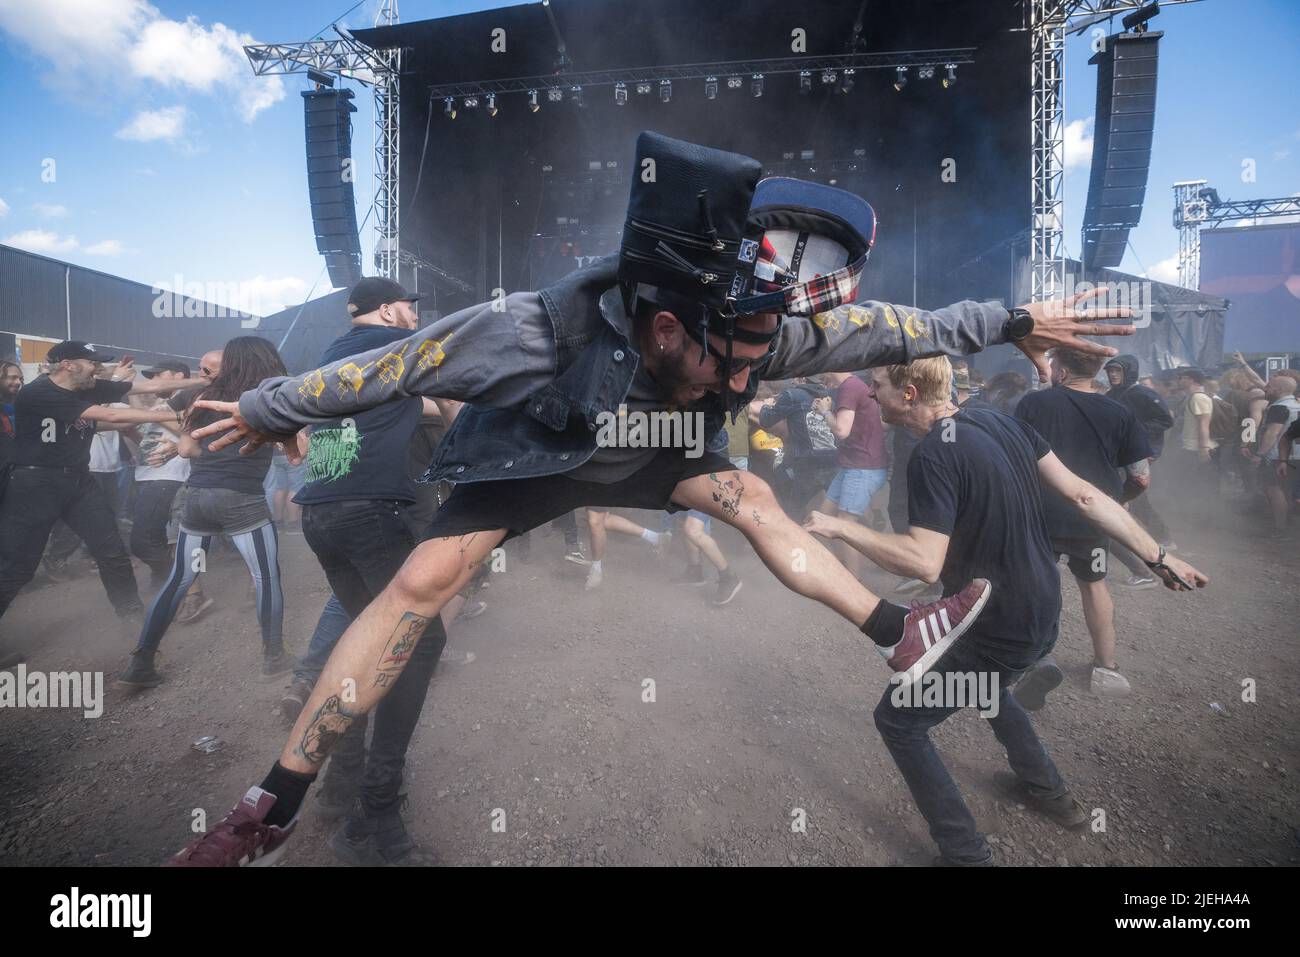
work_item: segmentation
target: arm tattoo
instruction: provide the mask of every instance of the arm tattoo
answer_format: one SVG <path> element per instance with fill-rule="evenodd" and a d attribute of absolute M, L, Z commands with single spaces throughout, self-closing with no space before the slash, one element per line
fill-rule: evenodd
<path fill-rule="evenodd" d="M 744 488 L 739 472 L 729 473 L 733 476 L 722 480 L 717 473 L 710 473 L 709 478 L 716 487 L 712 491 L 712 498 L 715 503 L 719 504 L 725 515 L 733 519 L 739 516 L 741 500 Z"/>
<path fill-rule="evenodd" d="M 313 716 L 296 750 L 297 754 L 314 764 L 319 764 L 323 762 L 334 745 L 346 732 L 356 717 L 345 709 L 338 695 L 331 695 L 321 706 Z"/>
<path fill-rule="evenodd" d="M 753 518 L 756 524 L 761 526 L 768 524 L 761 517 L 757 509 L 753 510 Z"/>
<path fill-rule="evenodd" d="M 375 674 L 374 687 L 389 687 L 397 680 L 419 641 L 431 619 L 408 611 L 402 617 L 375 665 Z"/>

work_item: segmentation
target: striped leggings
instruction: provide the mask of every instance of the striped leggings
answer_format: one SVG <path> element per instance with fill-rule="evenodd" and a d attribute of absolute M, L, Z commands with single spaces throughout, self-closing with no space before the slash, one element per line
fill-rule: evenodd
<path fill-rule="evenodd" d="M 229 536 L 249 569 L 255 586 L 257 615 L 265 651 L 276 654 L 282 649 L 283 603 L 275 526 L 269 522 L 253 530 Z M 156 650 L 196 577 L 204 568 L 214 535 L 191 532 L 181 526 L 169 577 L 149 608 L 136 650 Z"/>

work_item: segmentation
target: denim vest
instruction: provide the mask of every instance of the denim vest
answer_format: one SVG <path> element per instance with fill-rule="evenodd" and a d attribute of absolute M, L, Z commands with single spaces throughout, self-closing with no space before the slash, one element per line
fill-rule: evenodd
<path fill-rule="evenodd" d="M 432 463 L 421 481 L 471 482 L 536 477 L 571 471 L 589 460 L 596 450 L 601 413 L 615 414 L 625 399 L 642 358 L 631 341 L 632 322 L 625 309 L 617 279 L 618 256 L 611 254 L 539 291 L 553 329 L 557 360 L 556 378 L 531 395 L 522 407 L 505 409 L 465 405 L 436 451 Z M 706 436 L 722 426 L 723 414 L 719 397 L 712 393 L 692 408 L 706 413 Z M 746 400 L 755 395 L 759 377 L 751 375 Z"/>

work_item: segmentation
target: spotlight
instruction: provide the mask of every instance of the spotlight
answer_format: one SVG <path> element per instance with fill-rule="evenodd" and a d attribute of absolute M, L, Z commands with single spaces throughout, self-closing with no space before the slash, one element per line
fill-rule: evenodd
<path fill-rule="evenodd" d="M 498 113 L 498 109 L 496 101 L 496 95 L 493 93 L 487 95 L 486 108 L 488 115 L 494 118 Z"/>
<path fill-rule="evenodd" d="M 581 108 L 585 106 L 583 95 L 583 90 L 581 85 L 575 85 L 571 87 L 571 100 L 577 108 Z"/>
<path fill-rule="evenodd" d="M 727 78 L 727 85 L 728 89 L 740 89 L 743 84 L 742 78 L 738 76 L 732 76 Z"/>
<path fill-rule="evenodd" d="M 896 91 L 901 91 L 908 81 L 907 72 L 907 67 L 899 65 L 896 69 L 896 77 L 893 86 Z"/>
<path fill-rule="evenodd" d="M 465 97 L 463 101 L 463 105 L 465 109 L 477 108 L 479 105 L 479 101 L 477 97 Z"/>
<path fill-rule="evenodd" d="M 856 73 L 855 68 L 846 68 L 842 73 L 840 86 L 841 92 L 846 94 L 850 92 L 854 86 Z"/>
<path fill-rule="evenodd" d="M 448 119 L 453 120 L 456 118 L 457 114 L 453 98 L 449 96 L 444 99 L 444 112 Z"/>
<path fill-rule="evenodd" d="M 555 103 L 562 102 L 563 98 L 563 93 L 561 89 L 557 87 L 550 87 L 547 92 L 547 101 Z"/>
<path fill-rule="evenodd" d="M 763 96 L 764 80 L 764 74 L 758 73 L 751 76 L 751 93 L 755 98 Z"/>
<path fill-rule="evenodd" d="M 672 92 L 671 87 L 671 82 L 667 78 L 660 81 L 659 88 L 661 102 L 666 103 L 670 101 Z"/>
<path fill-rule="evenodd" d="M 804 70 L 799 73 L 799 92 L 802 94 L 808 94 L 811 90 L 811 71 Z"/>
<path fill-rule="evenodd" d="M 945 76 L 941 82 L 945 89 L 956 83 L 957 78 L 956 74 L 957 68 L 956 64 L 950 63 L 946 65 L 946 72 Z"/>
<path fill-rule="evenodd" d="M 528 103 L 530 111 L 534 113 L 540 110 L 539 95 L 536 89 L 528 90 Z"/>
<path fill-rule="evenodd" d="M 708 76 L 705 81 L 705 93 L 707 98 L 711 100 L 716 98 L 718 90 L 718 79 L 714 76 Z"/>
<path fill-rule="evenodd" d="M 638 82 L 636 85 L 636 93 L 639 95 L 649 95 L 652 91 L 652 85 L 648 82 Z"/>
<path fill-rule="evenodd" d="M 827 69 L 821 73 L 821 81 L 823 85 L 830 85 L 836 83 L 838 78 L 835 71 Z"/>
<path fill-rule="evenodd" d="M 935 67 L 932 63 L 928 65 L 923 65 L 918 68 L 918 78 L 922 80 L 928 80 L 933 79 Z"/>
<path fill-rule="evenodd" d="M 625 105 L 627 101 L 627 89 L 625 83 L 619 82 L 614 86 L 614 97 L 616 105 L 621 106 Z"/>

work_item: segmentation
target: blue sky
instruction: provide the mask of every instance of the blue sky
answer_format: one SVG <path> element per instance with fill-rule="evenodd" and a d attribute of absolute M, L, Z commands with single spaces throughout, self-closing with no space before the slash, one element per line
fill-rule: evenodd
<path fill-rule="evenodd" d="M 0 0 L 0 89 L 7 148 L 0 152 L 0 241 L 147 283 L 199 283 L 220 300 L 262 313 L 329 291 L 313 244 L 306 196 L 300 96 L 305 78 L 256 79 L 238 48 L 241 43 L 306 39 L 343 14 L 349 3 L 302 0 Z M 1209 0 L 1165 9 L 1152 25 L 1165 31 L 1159 82 L 1156 144 L 1144 215 L 1123 268 L 1171 279 L 1178 238 L 1170 223 L 1173 181 L 1204 178 L 1230 198 L 1285 196 L 1300 191 L 1300 115 L 1295 92 L 1300 75 L 1300 4 L 1292 0 Z M 1088 36 L 1071 37 L 1067 48 L 1065 105 L 1070 147 L 1066 180 L 1066 250 L 1079 253 L 1078 226 L 1086 191 L 1095 81 Z M 370 97 L 358 91 L 354 138 L 359 220 L 370 207 Z M 400 0 L 402 19 L 409 21 L 499 6 L 470 0 Z M 372 23 L 377 1 L 365 0 L 341 21 L 354 28 Z M 1254 160 L 1255 182 L 1243 182 L 1243 160 Z M 372 231 L 363 232 L 368 258 Z"/>

